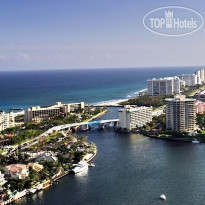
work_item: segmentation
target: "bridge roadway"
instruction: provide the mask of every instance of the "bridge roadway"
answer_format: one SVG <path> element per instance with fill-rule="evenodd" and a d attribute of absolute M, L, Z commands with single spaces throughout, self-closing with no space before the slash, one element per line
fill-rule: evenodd
<path fill-rule="evenodd" d="M 40 137 L 45 136 L 47 136 L 52 133 L 57 131 L 58 132 L 72 129 L 73 128 L 86 126 L 99 125 L 111 124 L 112 123 L 117 124 L 119 121 L 119 119 L 111 119 L 107 120 L 93 121 L 77 123 L 70 124 L 66 124 L 53 127 L 48 130 L 40 135 Z"/>

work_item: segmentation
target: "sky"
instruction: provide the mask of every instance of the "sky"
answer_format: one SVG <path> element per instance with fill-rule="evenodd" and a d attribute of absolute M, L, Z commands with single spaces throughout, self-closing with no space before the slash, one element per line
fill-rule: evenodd
<path fill-rule="evenodd" d="M 5 70 L 33 70 L 87 68 L 151 67 L 184 66 L 205 66 L 205 26 L 196 32 L 192 34 L 184 36 L 172 37 L 158 35 L 147 30 L 143 24 L 143 17 L 152 10 L 160 7 L 169 6 L 181 6 L 191 8 L 198 12 L 205 18 L 205 0 L 171 0 L 97 0 L 17 0 L 13 1 L 5 0 L 0 0 L 0 71 Z"/>

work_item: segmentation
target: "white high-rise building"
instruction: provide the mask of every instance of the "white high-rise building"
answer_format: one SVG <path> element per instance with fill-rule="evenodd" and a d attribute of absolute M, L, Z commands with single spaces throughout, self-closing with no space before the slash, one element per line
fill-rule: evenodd
<path fill-rule="evenodd" d="M 197 84 L 201 84 L 201 75 L 202 77 L 201 73 L 202 74 L 200 70 L 197 70 L 195 73 L 195 74 L 197 77 Z"/>
<path fill-rule="evenodd" d="M 185 95 L 178 95 L 173 98 L 171 98 L 165 99 L 166 105 L 166 128 L 169 129 L 183 131 L 192 131 L 195 129 L 196 125 L 196 120 L 195 103 L 195 99 L 187 98 L 186 99 Z"/>
<path fill-rule="evenodd" d="M 200 84 L 205 82 L 205 69 L 202 69 L 195 71 L 195 73 L 197 76 L 197 84 Z"/>
<path fill-rule="evenodd" d="M 197 84 L 197 75 L 195 74 L 183 74 L 179 76 L 178 76 L 180 80 L 181 80 L 185 81 L 185 85 L 188 86 L 193 86 Z"/>
<path fill-rule="evenodd" d="M 180 81 L 180 87 L 185 87 L 185 81 L 181 80 Z"/>
<path fill-rule="evenodd" d="M 202 84 L 201 79 L 198 75 L 197 77 L 197 84 L 201 85 Z"/>
<path fill-rule="evenodd" d="M 160 95 L 177 94 L 181 93 L 180 92 L 180 79 L 177 77 L 167 77 L 165 78 L 160 78 L 158 79 L 154 78 L 150 80 L 147 80 L 148 90 L 148 94 L 153 96 Z"/>
<path fill-rule="evenodd" d="M 2 131 L 8 128 L 14 127 L 15 125 L 15 121 L 14 114 L 13 112 L 5 113 L 4 111 L 0 111 L 0 131 Z"/>
<path fill-rule="evenodd" d="M 205 69 L 201 69 L 200 72 L 201 77 L 201 81 L 202 83 L 205 82 Z"/>
<path fill-rule="evenodd" d="M 119 115 L 119 127 L 123 129 L 131 130 L 138 127 L 141 127 L 147 123 L 152 121 L 152 107 L 143 107 L 145 106 L 139 107 L 131 107 L 130 105 L 126 105 L 123 109 L 121 109 L 118 111 Z"/>
<path fill-rule="evenodd" d="M 177 77 L 173 77 L 173 93 L 175 94 L 179 94 L 180 92 L 180 87 L 181 87 L 180 83 L 180 79 Z"/>

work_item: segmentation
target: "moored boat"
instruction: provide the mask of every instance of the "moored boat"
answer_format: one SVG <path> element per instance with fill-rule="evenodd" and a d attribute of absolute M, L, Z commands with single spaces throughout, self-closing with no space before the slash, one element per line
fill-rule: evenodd
<path fill-rule="evenodd" d="M 38 190 L 35 188 L 31 188 L 30 190 L 29 188 L 29 193 L 31 193 L 32 194 L 36 192 Z"/>
<path fill-rule="evenodd" d="M 191 142 L 195 144 L 201 143 L 196 139 L 195 139 Z"/>
<path fill-rule="evenodd" d="M 78 173 L 83 171 L 88 170 L 88 163 L 85 161 L 81 161 L 71 170 L 75 173 Z"/>

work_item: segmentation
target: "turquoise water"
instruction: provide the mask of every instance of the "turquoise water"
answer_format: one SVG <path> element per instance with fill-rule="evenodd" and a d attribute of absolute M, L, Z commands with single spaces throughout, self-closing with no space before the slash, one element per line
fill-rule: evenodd
<path fill-rule="evenodd" d="M 0 73 L 0 110 L 2 109 L 6 110 L 11 107 L 19 107 L 25 108 L 37 105 L 51 105 L 58 101 L 61 101 L 65 103 L 83 101 L 88 104 L 119 99 L 124 99 L 130 97 L 135 96 L 137 92 L 147 87 L 146 80 L 150 78 L 157 77 L 171 76 L 186 73 L 192 73 L 197 69 L 193 67 L 175 67 L 173 68 L 132 68 L 116 69 L 80 69 L 70 70 L 36 71 L 1 72 Z"/>

